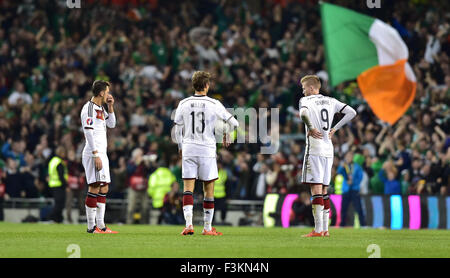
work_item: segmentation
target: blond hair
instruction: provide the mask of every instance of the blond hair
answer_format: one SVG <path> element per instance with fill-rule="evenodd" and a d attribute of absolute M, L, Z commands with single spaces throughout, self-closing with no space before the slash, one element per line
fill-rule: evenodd
<path fill-rule="evenodd" d="M 303 84 L 310 84 L 314 86 L 315 88 L 320 89 L 321 87 L 321 83 L 319 77 L 316 75 L 307 75 L 303 77 L 300 82 Z"/>

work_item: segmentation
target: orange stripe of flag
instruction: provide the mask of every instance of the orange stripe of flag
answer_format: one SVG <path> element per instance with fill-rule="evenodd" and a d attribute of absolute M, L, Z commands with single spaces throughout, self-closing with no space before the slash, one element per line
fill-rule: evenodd
<path fill-rule="evenodd" d="M 393 125 L 408 109 L 415 97 L 416 83 L 407 79 L 405 73 L 405 67 L 406 59 L 402 59 L 391 65 L 376 66 L 369 69 L 362 73 L 357 77 L 357 81 L 363 96 L 368 103 L 375 115 L 380 119 Z"/>

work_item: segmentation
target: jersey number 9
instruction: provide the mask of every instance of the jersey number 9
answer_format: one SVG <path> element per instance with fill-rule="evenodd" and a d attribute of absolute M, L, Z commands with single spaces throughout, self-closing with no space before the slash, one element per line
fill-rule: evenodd
<path fill-rule="evenodd" d="M 328 111 L 326 109 L 322 109 L 321 112 L 321 116 L 322 122 L 323 120 L 326 124 L 326 127 L 323 127 L 323 130 L 327 131 L 329 128 L 329 120 Z"/>

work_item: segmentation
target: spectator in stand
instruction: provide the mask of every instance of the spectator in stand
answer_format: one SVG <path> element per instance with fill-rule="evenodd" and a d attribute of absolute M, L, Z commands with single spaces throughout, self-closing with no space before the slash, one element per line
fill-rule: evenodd
<path fill-rule="evenodd" d="M 139 204 L 140 207 L 140 219 L 139 223 L 146 224 L 149 222 L 149 200 L 147 192 L 148 186 L 146 178 L 151 173 L 155 171 L 154 163 L 156 159 L 144 159 L 143 149 L 137 148 L 133 150 L 131 159 L 127 167 L 129 189 L 128 190 L 127 224 L 131 224 L 135 222 L 134 214 Z"/>
<path fill-rule="evenodd" d="M 18 81 L 17 81 L 15 85 L 15 89 L 11 94 L 8 99 L 8 101 L 9 105 L 13 107 L 16 106 L 23 106 L 27 104 L 32 104 L 32 99 L 31 95 L 26 92 L 25 93 L 25 88 L 22 82 Z"/>
<path fill-rule="evenodd" d="M 13 139 L 15 140 L 10 140 L 2 146 L 2 154 L 5 159 L 10 158 L 14 159 L 19 161 L 19 166 L 24 166 L 26 165 L 24 152 L 26 147 L 25 141 L 18 138 Z"/>
<path fill-rule="evenodd" d="M 367 195 L 369 192 L 369 180 L 368 175 L 365 169 L 364 170 L 365 161 L 365 157 L 360 153 L 355 153 L 353 158 L 353 162 L 357 164 L 361 167 L 363 174 L 362 179 L 360 185 L 360 189 L 359 191 L 360 195 Z"/>
<path fill-rule="evenodd" d="M 36 166 L 34 162 L 34 158 L 32 154 L 31 154 L 27 151 L 25 155 L 25 159 L 26 165 L 21 167 L 19 167 L 20 176 L 21 176 L 22 187 L 26 198 L 37 198 L 38 196 L 38 192 L 37 187 L 36 185 L 39 173 L 39 169 Z"/>
<path fill-rule="evenodd" d="M 401 185 L 400 181 L 396 179 L 396 177 L 398 173 L 398 171 L 393 162 L 394 161 L 388 160 L 383 164 L 382 169 L 379 173 L 380 180 L 384 183 L 384 194 L 389 195 L 401 195 L 402 191 L 401 190 Z"/>
<path fill-rule="evenodd" d="M 63 223 L 63 210 L 65 206 L 66 202 L 66 193 L 68 185 L 68 170 L 67 165 L 65 160 L 67 159 L 66 150 L 63 146 L 58 146 L 55 152 L 55 156 L 49 161 L 48 168 L 48 185 L 51 191 L 54 200 L 54 204 L 53 209 L 50 215 L 50 220 L 59 223 Z"/>
<path fill-rule="evenodd" d="M 127 179 L 128 175 L 127 170 L 127 162 L 125 158 L 126 157 L 120 156 L 116 161 L 118 165 L 111 165 L 112 170 L 110 190 L 110 198 L 112 198 L 117 199 L 115 198 L 123 199 L 125 195 L 127 188 Z M 111 159 L 112 160 L 114 156 L 114 154 Z"/>
<path fill-rule="evenodd" d="M 5 195 L 6 199 L 13 198 L 18 198 L 25 197 L 25 192 L 22 187 L 21 176 L 19 172 L 19 168 L 18 164 L 16 160 L 11 158 L 7 158 L 6 163 L 6 173 L 5 182 L 6 186 Z"/>
<path fill-rule="evenodd" d="M 343 176 L 342 196 L 341 227 L 345 227 L 347 223 L 347 211 L 350 204 L 354 204 L 353 205 L 354 210 L 358 213 L 360 225 L 365 227 L 365 216 L 362 207 L 360 195 L 360 185 L 362 181 L 363 177 L 363 170 L 359 163 L 353 162 L 354 154 L 351 150 L 345 154 L 344 161 L 338 168 L 337 173 Z"/>
<path fill-rule="evenodd" d="M 67 161 L 68 173 L 68 177 L 66 193 L 66 212 L 67 218 L 66 218 L 69 223 L 73 223 L 72 214 L 72 209 L 74 201 L 76 202 L 76 207 L 78 210 L 78 216 L 79 214 L 78 223 L 85 223 L 85 202 L 84 198 L 86 194 L 85 193 L 85 183 L 84 170 L 82 165 L 76 157 L 74 149 L 68 151 Z"/>
<path fill-rule="evenodd" d="M 266 180 L 267 190 L 268 193 L 274 193 L 278 191 L 277 189 L 278 183 L 277 184 L 278 177 L 280 174 L 281 169 L 280 165 L 277 164 L 271 161 L 271 162 L 268 166 L 268 170 L 265 176 Z"/>
<path fill-rule="evenodd" d="M 401 187 L 402 195 L 407 195 L 414 194 L 413 189 L 411 186 L 411 180 L 410 173 L 408 169 L 403 169 L 405 170 L 401 171 Z"/>
<path fill-rule="evenodd" d="M 176 182 L 176 178 L 170 170 L 166 167 L 160 166 L 149 176 L 148 183 L 148 194 L 152 200 L 152 207 L 161 211 L 161 212 L 158 218 L 158 224 L 161 224 L 164 215 L 163 214 L 164 199 L 167 193 L 171 191 L 172 185 Z"/>
<path fill-rule="evenodd" d="M 244 154 L 239 154 L 238 152 L 237 156 L 233 171 L 228 171 L 232 174 L 228 179 L 231 184 L 236 180 L 237 184 L 236 188 L 230 188 L 229 193 L 230 191 L 231 198 L 238 199 L 246 199 L 250 198 L 251 194 L 251 189 L 252 183 L 250 179 L 251 178 L 251 174 L 249 170 L 249 164 Z M 258 155 L 259 159 L 263 159 L 262 155 Z M 223 161 L 223 165 L 226 165 L 228 163 L 225 161 Z"/>
<path fill-rule="evenodd" d="M 180 225 L 184 223 L 184 217 L 182 207 L 182 194 L 179 189 L 179 185 L 178 182 L 174 182 L 171 187 L 171 191 L 166 194 L 164 198 L 164 203 L 163 207 L 161 211 L 162 215 L 162 220 L 164 224 Z"/>
<path fill-rule="evenodd" d="M 384 183 L 381 179 L 379 173 L 381 169 L 383 164 L 382 163 L 376 156 L 375 158 L 367 160 L 370 161 L 368 162 L 372 161 L 368 169 L 371 174 L 369 185 L 370 189 L 371 194 L 384 194 Z"/>
<path fill-rule="evenodd" d="M 257 176 L 255 181 L 253 182 L 254 184 L 250 195 L 252 199 L 263 199 L 266 193 L 267 188 L 266 177 L 267 173 L 269 169 L 267 165 L 263 162 L 258 163 L 253 166 L 253 171 L 257 173 Z"/>
<path fill-rule="evenodd" d="M 290 222 L 291 225 L 305 225 L 310 226 L 314 225 L 314 219 L 312 214 L 311 213 L 311 201 L 310 194 L 306 191 L 304 191 L 300 193 L 299 198 L 297 198 L 293 204 L 292 209 L 294 213 L 292 215 Z"/>
<path fill-rule="evenodd" d="M 228 209 L 227 199 L 227 192 L 229 192 L 228 185 L 227 187 L 228 175 L 227 171 L 224 167 L 222 162 L 218 161 L 217 165 L 218 169 L 218 178 L 215 182 L 214 189 L 215 211 L 220 211 L 221 222 L 215 221 L 212 222 L 218 223 L 225 224 L 226 217 Z M 217 218 L 217 213 L 215 213 L 213 218 Z"/>

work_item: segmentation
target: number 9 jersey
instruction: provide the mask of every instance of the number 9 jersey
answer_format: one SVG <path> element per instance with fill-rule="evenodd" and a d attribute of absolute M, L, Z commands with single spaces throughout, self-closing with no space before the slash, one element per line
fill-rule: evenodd
<path fill-rule="evenodd" d="M 318 94 L 300 98 L 299 109 L 307 109 L 311 125 L 316 129 L 322 133 L 323 139 L 316 139 L 311 136 L 307 136 L 306 143 L 306 154 L 325 157 L 333 157 L 334 153 L 332 141 L 329 137 L 329 133 L 332 125 L 335 113 L 339 113 L 343 111 L 347 105 L 331 97 Z M 308 134 L 308 129 L 305 125 L 305 133 Z"/>

